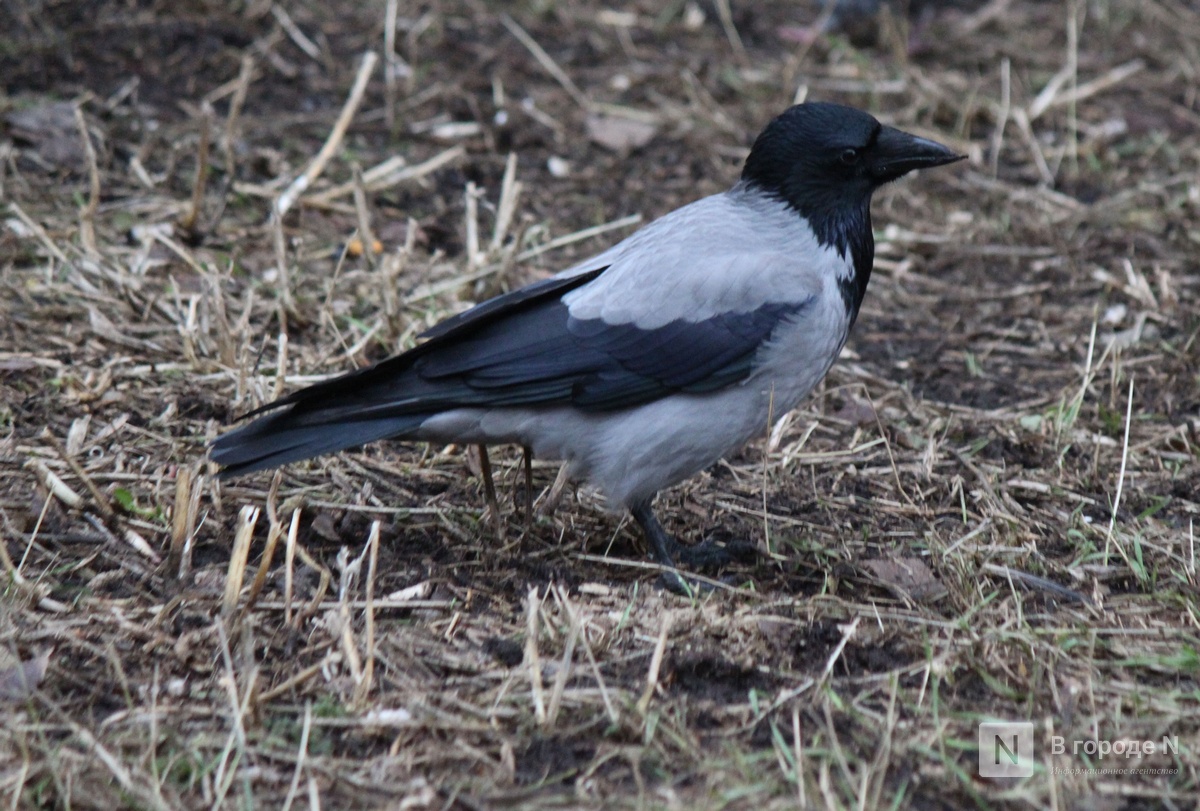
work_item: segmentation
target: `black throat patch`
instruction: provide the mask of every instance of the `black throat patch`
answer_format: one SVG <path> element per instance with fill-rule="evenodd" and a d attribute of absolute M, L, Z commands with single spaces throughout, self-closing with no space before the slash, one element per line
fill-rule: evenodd
<path fill-rule="evenodd" d="M 821 246 L 834 248 L 845 259 L 849 259 L 853 268 L 850 277 L 838 279 L 839 289 L 852 326 L 855 321 L 865 295 L 873 266 L 874 244 L 868 200 L 860 209 L 849 213 L 844 210 L 825 217 L 807 218 Z"/>
<path fill-rule="evenodd" d="M 873 265 L 874 247 L 870 213 L 871 188 L 856 189 L 832 184 L 799 182 L 791 167 L 766 159 L 756 162 L 749 159 L 742 173 L 742 181 L 757 192 L 779 201 L 806 220 L 821 246 L 836 250 L 843 259 L 850 260 L 852 276 L 837 280 L 851 326 L 855 321 L 866 291 Z"/>
<path fill-rule="evenodd" d="M 838 285 L 851 325 L 855 322 L 868 285 L 873 265 L 874 247 L 869 196 L 856 203 L 830 196 L 812 197 L 773 191 L 760 185 L 759 189 L 781 201 L 806 220 L 821 246 L 834 249 L 844 259 L 849 260 L 852 268 L 850 276 L 838 279 Z"/>

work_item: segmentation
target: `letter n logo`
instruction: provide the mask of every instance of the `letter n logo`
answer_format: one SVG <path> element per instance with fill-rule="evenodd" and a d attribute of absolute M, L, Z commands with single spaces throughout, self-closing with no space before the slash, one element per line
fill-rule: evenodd
<path fill-rule="evenodd" d="M 1033 775 L 1033 722 L 984 722 L 978 726 L 979 760 L 979 774 L 983 777 L 1027 777 Z"/>

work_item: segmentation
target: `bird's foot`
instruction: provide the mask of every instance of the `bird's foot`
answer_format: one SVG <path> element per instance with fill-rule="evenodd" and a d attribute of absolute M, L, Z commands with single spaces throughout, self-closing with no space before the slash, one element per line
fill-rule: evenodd
<path fill-rule="evenodd" d="M 659 562 L 670 569 L 660 577 L 661 586 L 672 592 L 687 597 L 714 590 L 714 585 L 683 575 L 678 571 L 677 562 L 689 569 L 700 570 L 718 569 L 731 562 L 752 560 L 758 554 L 752 545 L 744 543 L 735 543 L 722 546 L 710 540 L 691 546 L 682 546 L 666 532 L 654 517 L 648 504 L 636 505 L 631 511 L 643 530 Z"/>
<path fill-rule="evenodd" d="M 745 542 L 736 542 L 720 545 L 709 539 L 694 545 L 686 546 L 676 543 L 673 552 L 674 559 L 680 564 L 690 569 L 707 570 L 718 569 L 733 562 L 750 563 L 757 557 L 757 551 L 753 545 Z"/>

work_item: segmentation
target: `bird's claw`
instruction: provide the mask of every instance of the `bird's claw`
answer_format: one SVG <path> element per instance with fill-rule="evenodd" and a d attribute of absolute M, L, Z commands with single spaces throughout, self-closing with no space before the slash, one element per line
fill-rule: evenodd
<path fill-rule="evenodd" d="M 719 546 L 710 539 L 692 546 L 683 546 L 664 530 L 652 513 L 648 501 L 631 506 L 631 512 L 641 527 L 659 562 L 669 569 L 660 577 L 660 582 L 666 590 L 688 597 L 714 589 L 712 585 L 687 578 L 678 571 L 677 563 L 689 569 L 704 570 L 717 569 L 733 561 L 751 562 L 758 554 L 752 545 L 742 542 Z"/>
<path fill-rule="evenodd" d="M 735 542 L 721 546 L 710 539 L 688 547 L 680 545 L 674 550 L 675 561 L 689 569 L 707 570 L 718 569 L 733 562 L 752 563 L 757 556 L 757 550 L 753 545 L 743 542 Z"/>

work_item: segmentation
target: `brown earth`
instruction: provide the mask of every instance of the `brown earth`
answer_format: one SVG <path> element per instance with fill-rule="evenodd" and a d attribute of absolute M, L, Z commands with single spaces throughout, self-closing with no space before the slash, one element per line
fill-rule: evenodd
<path fill-rule="evenodd" d="M 329 138 L 367 50 L 385 55 L 386 3 L 14 0 L 0 8 L 0 558 L 0 796 L 10 807 L 607 808 L 1184 808 L 1200 803 L 1200 613 L 1194 545 L 1200 509 L 1200 47 L 1200 9 L 1179 0 L 929 2 L 847 12 L 822 31 L 815 3 L 398 2 L 394 57 L 380 59 L 329 162 L 276 228 L 271 208 Z M 669 529 L 687 540 L 751 541 L 763 554 L 693 602 L 661 591 L 636 529 L 568 486 L 557 509 L 525 526 L 520 450 L 492 449 L 501 521 L 485 510 L 478 462 L 467 448 L 382 444 L 219 485 L 204 458 L 205 443 L 236 417 L 283 390 L 387 356 L 446 314 L 601 250 L 643 222 L 733 182 L 755 132 L 798 96 L 846 102 L 968 153 L 970 161 L 886 188 L 875 199 L 878 265 L 854 337 L 822 388 L 770 436 L 659 499 Z M 1035 721 L 1039 764 L 1033 777 L 1005 782 L 977 777 L 977 724 L 986 719 Z M 1083 759 L 1070 741 L 1178 738 L 1179 754 Z M 516 155 L 513 221 L 497 226 L 508 155 Z M 392 157 L 414 170 L 375 184 L 371 168 Z M 347 251 L 365 227 L 381 245 L 378 256 Z M 541 502 L 558 468 L 538 463 L 533 478 Z M 1067 754 L 1052 755 L 1048 735 L 1067 739 Z M 368 187 L 355 203 L 355 166 Z"/>

